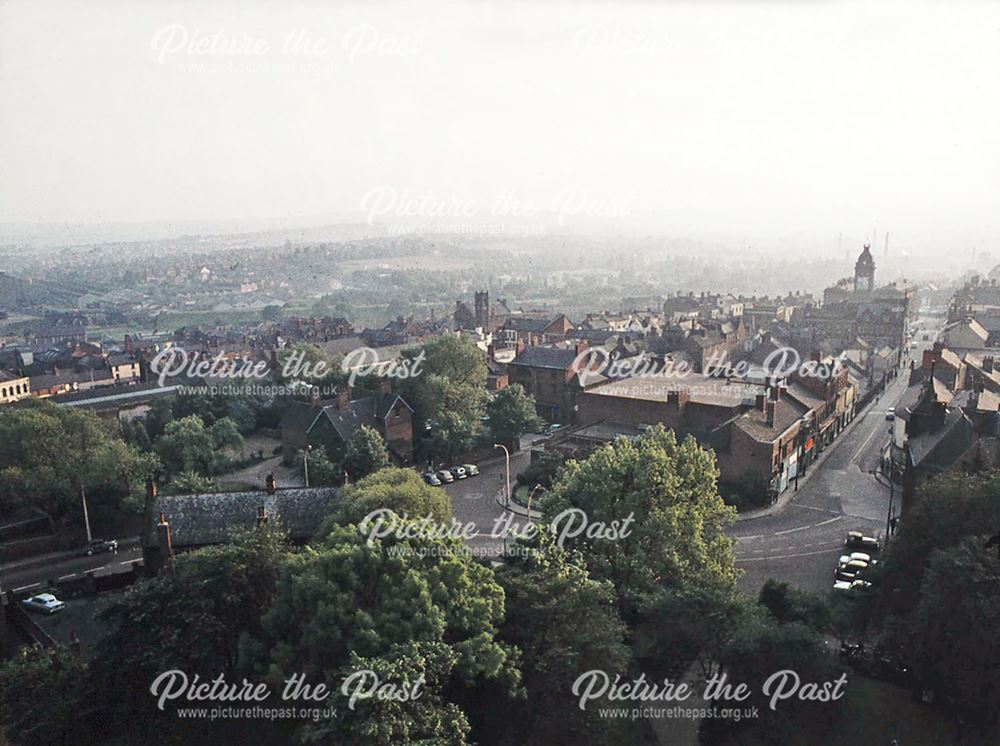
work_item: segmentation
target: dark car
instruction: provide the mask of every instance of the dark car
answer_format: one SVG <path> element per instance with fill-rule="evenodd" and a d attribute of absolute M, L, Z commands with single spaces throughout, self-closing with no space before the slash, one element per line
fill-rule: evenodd
<path fill-rule="evenodd" d="M 869 552 L 878 552 L 880 548 L 880 543 L 878 539 L 873 537 L 865 536 L 859 532 L 852 531 L 847 534 L 845 542 L 845 546 L 849 548 L 863 549 Z"/>
<path fill-rule="evenodd" d="M 117 540 L 92 540 L 85 545 L 81 550 L 81 554 L 85 556 L 91 556 L 99 552 L 117 553 L 118 549 L 118 545 Z"/>

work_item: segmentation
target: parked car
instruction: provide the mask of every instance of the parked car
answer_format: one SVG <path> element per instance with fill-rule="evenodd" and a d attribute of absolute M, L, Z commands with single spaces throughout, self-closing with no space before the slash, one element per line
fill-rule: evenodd
<path fill-rule="evenodd" d="M 118 545 L 117 540 L 92 540 L 85 545 L 81 551 L 81 555 L 90 556 L 100 552 L 104 552 L 117 553 L 118 549 Z"/>
<path fill-rule="evenodd" d="M 64 602 L 57 599 L 54 595 L 47 593 L 42 593 L 29 598 L 22 601 L 25 608 L 47 614 L 52 614 L 62 610 L 65 606 Z"/>
<path fill-rule="evenodd" d="M 451 483 L 455 481 L 455 477 L 453 475 L 450 471 L 445 469 L 440 469 L 436 474 L 437 478 L 443 483 Z"/>
<path fill-rule="evenodd" d="M 429 471 L 422 474 L 423 478 L 426 483 L 432 486 L 441 486 L 442 482 L 438 477 L 433 471 Z"/>
<path fill-rule="evenodd" d="M 880 543 L 878 539 L 864 535 L 856 531 L 850 531 L 847 535 L 845 542 L 845 547 L 852 548 L 863 549 L 872 552 L 878 552 L 880 548 Z"/>
<path fill-rule="evenodd" d="M 849 595 L 853 596 L 871 587 L 871 583 L 863 580 L 843 581 L 839 580 L 834 583 L 834 590 Z"/>
<path fill-rule="evenodd" d="M 885 417 L 886 421 L 894 421 L 895 419 L 895 413 L 893 409 L 890 409 L 886 411 Z"/>
<path fill-rule="evenodd" d="M 863 552 L 853 552 L 848 555 L 843 555 L 839 558 L 838 565 L 840 567 L 846 566 L 850 561 L 861 561 L 873 566 L 878 563 L 868 554 Z"/>
<path fill-rule="evenodd" d="M 558 424 L 553 424 L 548 426 L 546 430 L 546 434 L 551 436 L 558 432 L 564 425 Z"/>
<path fill-rule="evenodd" d="M 452 466 L 449 470 L 455 479 L 459 479 L 459 480 L 467 478 L 468 474 L 463 466 Z"/>
<path fill-rule="evenodd" d="M 852 580 L 858 578 L 858 576 L 869 569 L 869 564 L 858 560 L 852 560 L 843 566 L 838 568 L 835 574 L 836 578 L 844 580 L 850 579 Z"/>
<path fill-rule="evenodd" d="M 463 466 L 468 476 L 476 476 L 480 473 L 477 465 L 473 464 L 464 464 Z"/>

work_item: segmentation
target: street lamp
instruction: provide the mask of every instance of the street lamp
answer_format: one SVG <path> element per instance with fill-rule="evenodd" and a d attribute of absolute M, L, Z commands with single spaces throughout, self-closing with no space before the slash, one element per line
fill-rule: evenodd
<path fill-rule="evenodd" d="M 535 484 L 529 494 L 527 502 L 527 506 L 528 520 L 531 521 L 531 504 L 533 496 L 538 489 L 545 489 L 539 484 Z"/>
<path fill-rule="evenodd" d="M 305 487 L 308 488 L 309 486 L 308 457 L 308 455 L 312 449 L 312 445 L 307 445 L 303 452 L 304 471 L 304 475 Z"/>
<path fill-rule="evenodd" d="M 506 464 L 506 486 L 505 509 L 509 509 L 511 484 L 510 469 L 510 456 L 508 448 L 504 445 L 500 444 L 494 444 L 494 449 L 498 448 L 503 450 L 505 454 Z"/>

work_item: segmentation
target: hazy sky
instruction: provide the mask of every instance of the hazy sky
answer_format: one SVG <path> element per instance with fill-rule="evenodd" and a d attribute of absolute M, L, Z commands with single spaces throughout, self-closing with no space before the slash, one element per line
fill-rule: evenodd
<path fill-rule="evenodd" d="M 404 212 L 492 220 L 549 208 L 672 233 L 861 235 L 877 227 L 916 245 L 950 236 L 960 246 L 1000 237 L 1000 3 L 890 2 L 453 2 L 164 2 L 7 0 L 0 3 L 0 222 L 170 221 L 339 215 L 345 211 L 388 221 Z"/>

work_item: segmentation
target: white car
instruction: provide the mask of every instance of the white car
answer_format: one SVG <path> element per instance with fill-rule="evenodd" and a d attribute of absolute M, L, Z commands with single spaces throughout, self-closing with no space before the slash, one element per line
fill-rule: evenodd
<path fill-rule="evenodd" d="M 869 554 L 862 552 L 854 552 L 848 555 L 841 555 L 838 562 L 838 566 L 842 568 L 852 561 L 858 561 L 863 562 L 873 567 L 876 563 Z"/>
<path fill-rule="evenodd" d="M 54 595 L 47 593 L 42 593 L 21 601 L 27 609 L 48 614 L 52 614 L 62 610 L 65 606 L 64 602 L 57 599 Z"/>

